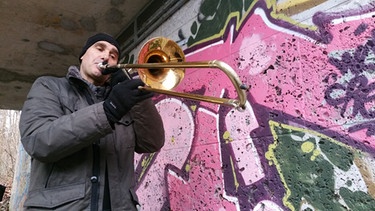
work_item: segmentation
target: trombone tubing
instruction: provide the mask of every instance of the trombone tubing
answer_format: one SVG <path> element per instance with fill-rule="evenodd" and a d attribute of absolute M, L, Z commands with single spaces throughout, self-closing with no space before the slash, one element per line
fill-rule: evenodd
<path fill-rule="evenodd" d="M 156 68 L 217 68 L 221 70 L 226 74 L 233 84 L 237 92 L 238 96 L 238 105 L 234 107 L 241 107 L 243 110 L 245 107 L 246 99 L 246 95 L 245 91 L 247 90 L 246 85 L 242 84 L 242 83 L 238 76 L 231 66 L 224 62 L 216 60 L 212 60 L 211 61 L 207 61 L 185 62 L 177 62 L 157 63 L 153 63 L 131 64 L 118 64 L 114 67 L 121 68 L 143 68 L 147 69 Z"/>

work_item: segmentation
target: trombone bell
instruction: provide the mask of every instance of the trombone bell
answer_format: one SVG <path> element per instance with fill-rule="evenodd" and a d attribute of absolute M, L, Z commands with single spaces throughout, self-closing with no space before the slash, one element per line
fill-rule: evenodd
<path fill-rule="evenodd" d="M 157 37 L 150 40 L 143 45 L 139 54 L 138 59 L 138 64 L 151 63 L 160 63 L 181 62 L 185 62 L 185 57 L 183 52 L 181 48 L 173 41 L 163 37 Z M 185 73 L 185 68 L 175 68 L 172 67 L 168 68 L 138 68 L 138 74 L 141 80 L 147 85 L 153 88 L 157 89 L 170 90 L 177 86 L 181 82 L 184 77 Z"/>

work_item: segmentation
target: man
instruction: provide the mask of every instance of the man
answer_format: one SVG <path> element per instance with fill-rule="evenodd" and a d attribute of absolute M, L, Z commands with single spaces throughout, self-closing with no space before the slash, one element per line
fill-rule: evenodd
<path fill-rule="evenodd" d="M 134 188 L 134 152 L 141 153 L 149 153 L 159 151 L 164 144 L 164 130 L 161 118 L 152 101 L 152 93 L 138 90 L 138 86 L 145 85 L 140 79 L 127 80 L 121 70 L 105 75 L 98 64 L 103 63 L 110 66 L 118 63 L 121 48 L 114 38 L 107 34 L 99 33 L 88 39 L 79 57 L 80 67 L 70 66 L 66 77 L 60 78 L 46 76 L 38 78 L 34 83 L 24 104 L 20 120 L 21 140 L 26 152 L 32 157 L 29 190 L 24 206 L 26 210 L 135 210 L 139 205 Z"/>

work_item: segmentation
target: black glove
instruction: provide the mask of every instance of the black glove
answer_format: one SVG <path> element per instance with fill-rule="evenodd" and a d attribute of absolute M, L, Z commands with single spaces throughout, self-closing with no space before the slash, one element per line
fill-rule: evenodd
<path fill-rule="evenodd" d="M 137 103 L 153 96 L 154 93 L 138 89 L 139 86 L 144 86 L 145 84 L 139 79 L 134 79 L 132 80 L 128 80 L 118 84 L 114 86 L 111 92 L 108 97 L 104 102 L 103 105 L 105 113 L 111 125 L 118 121 Z"/>
<path fill-rule="evenodd" d="M 122 69 L 118 68 L 107 68 L 102 71 L 102 75 L 112 74 L 111 75 L 111 77 L 109 83 L 111 87 L 113 87 L 119 83 L 120 83 L 126 80 L 131 79 L 129 75 L 126 75 Z"/>

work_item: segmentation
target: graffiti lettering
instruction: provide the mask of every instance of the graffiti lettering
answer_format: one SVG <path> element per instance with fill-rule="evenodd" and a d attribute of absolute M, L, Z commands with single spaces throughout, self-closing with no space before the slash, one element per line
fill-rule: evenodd
<path fill-rule="evenodd" d="M 348 83 L 335 83 L 329 86 L 325 92 L 325 99 L 328 104 L 340 110 L 340 116 L 348 118 L 355 118 L 358 114 L 362 118 L 370 120 L 375 117 L 374 107 L 373 103 L 375 99 L 375 83 L 368 80 L 374 78 L 370 76 L 375 72 L 375 64 L 373 60 L 374 54 L 374 49 L 373 38 L 364 45 L 358 46 L 354 53 L 346 52 L 342 54 L 341 59 L 337 58 L 329 58 L 329 62 L 338 68 L 343 76 L 344 77 L 350 78 Z M 368 136 L 375 135 L 374 130 L 372 125 L 367 123 L 360 123 L 348 129 L 352 132 L 367 128 L 367 132 L 366 133 Z M 363 30 L 363 24 L 359 27 Z M 352 107 L 348 107 L 350 103 L 352 103 Z M 374 30 L 371 34 L 374 35 Z"/>

